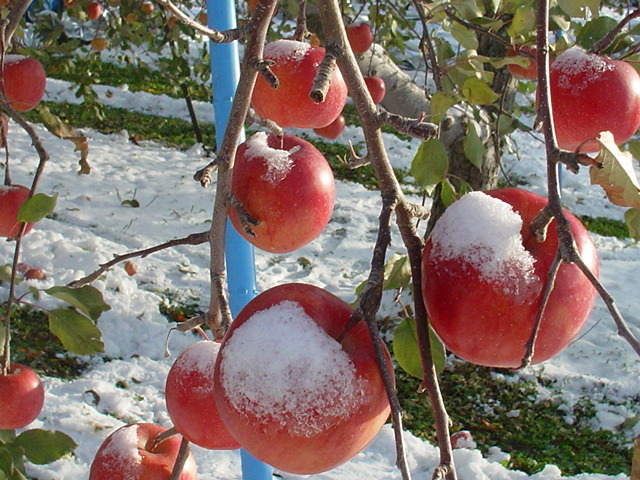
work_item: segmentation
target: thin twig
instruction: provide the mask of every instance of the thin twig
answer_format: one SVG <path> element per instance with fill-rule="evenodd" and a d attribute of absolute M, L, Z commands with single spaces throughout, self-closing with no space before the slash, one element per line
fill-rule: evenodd
<path fill-rule="evenodd" d="M 293 39 L 297 41 L 303 41 L 307 34 L 309 33 L 307 29 L 307 17 L 306 12 L 307 0 L 297 0 L 298 7 L 299 9 L 296 21 L 296 28 L 294 34 Z"/>
<path fill-rule="evenodd" d="M 209 231 L 191 234 L 186 237 L 176 239 L 148 248 L 116 256 L 111 260 L 101 265 L 97 270 L 82 278 L 74 281 L 68 284 L 69 287 L 80 287 L 84 285 L 89 284 L 96 280 L 104 273 L 117 264 L 136 257 L 144 258 L 149 255 L 159 251 L 181 245 L 199 245 L 207 242 L 209 238 Z"/>
<path fill-rule="evenodd" d="M 311 90 L 309 95 L 311 99 L 318 103 L 324 102 L 328 91 L 331 85 L 331 80 L 336 67 L 336 58 L 340 52 L 332 45 L 328 45 L 325 49 L 325 56 L 320 64 Z"/>
<path fill-rule="evenodd" d="M 180 446 L 176 460 L 169 480 L 180 480 L 182 472 L 186 463 L 189 458 L 190 452 L 190 443 L 187 439 L 183 437 Z"/>
<path fill-rule="evenodd" d="M 640 8 L 636 8 L 633 12 L 630 13 L 617 24 L 615 28 L 614 28 L 601 39 L 593 44 L 589 49 L 589 53 L 599 54 L 611 45 L 626 26 L 633 20 L 640 17 Z"/>
<path fill-rule="evenodd" d="M 424 121 L 424 117 L 413 119 L 389 112 L 381 107 L 378 107 L 378 118 L 381 123 L 385 123 L 391 126 L 400 132 L 422 140 L 427 140 L 436 136 L 438 132 L 438 127 L 436 124 Z"/>

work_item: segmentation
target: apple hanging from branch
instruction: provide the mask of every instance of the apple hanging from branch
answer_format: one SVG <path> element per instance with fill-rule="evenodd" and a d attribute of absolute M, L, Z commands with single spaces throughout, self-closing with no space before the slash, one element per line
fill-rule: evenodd
<path fill-rule="evenodd" d="M 43 386 L 40 380 L 33 370 L 23 365 L 13 363 L 6 374 L 0 374 L 0 430 L 12 430 L 26 427 L 37 418 L 43 407 L 45 395 Z"/>

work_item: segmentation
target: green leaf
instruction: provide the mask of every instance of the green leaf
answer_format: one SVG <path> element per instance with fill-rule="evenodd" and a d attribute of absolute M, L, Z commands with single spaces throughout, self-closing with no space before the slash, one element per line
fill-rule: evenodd
<path fill-rule="evenodd" d="M 478 38 L 474 30 L 472 30 L 463 25 L 462 25 L 457 22 L 453 22 L 450 29 L 452 36 L 459 42 L 461 46 L 467 50 L 477 50 L 479 46 Z"/>
<path fill-rule="evenodd" d="M 412 318 L 405 318 L 398 326 L 395 332 L 392 342 L 393 353 L 398 365 L 411 375 L 418 378 L 423 378 L 422 366 L 419 348 L 416 321 Z M 445 361 L 445 351 L 444 347 L 438 338 L 429 326 L 429 334 L 432 353 L 432 357 L 437 373 L 444 371 Z"/>
<path fill-rule="evenodd" d="M 56 431 L 49 431 L 38 429 L 33 429 L 22 432 L 16 439 L 15 444 L 23 449 L 25 455 L 29 461 L 35 464 L 47 464 L 57 460 L 71 453 L 77 446 L 71 437 L 62 432 Z"/>
<path fill-rule="evenodd" d="M 609 200 L 616 205 L 640 209 L 640 186 L 633 167 L 633 158 L 630 153 L 621 151 L 615 143 L 613 136 L 610 132 L 602 132 L 598 138 L 600 145 L 600 150 L 595 160 L 601 166 L 590 166 L 590 173 L 591 183 L 600 185 L 604 189 Z"/>
<path fill-rule="evenodd" d="M 441 182 L 440 198 L 444 206 L 447 207 L 451 205 L 458 198 L 456 192 L 454 185 L 448 179 L 444 179 L 442 183 Z"/>
<path fill-rule="evenodd" d="M 16 436 L 15 430 L 0 430 L 0 445 L 12 443 Z"/>
<path fill-rule="evenodd" d="M 14 465 L 12 456 L 8 449 L 0 447 L 0 480 L 8 479 L 12 473 L 14 469 Z"/>
<path fill-rule="evenodd" d="M 49 294 L 68 303 L 82 311 L 93 320 L 97 320 L 102 313 L 111 309 L 109 305 L 105 303 L 101 292 L 93 286 L 87 285 L 79 288 L 75 288 L 63 286 L 54 286 L 44 291 Z"/>
<path fill-rule="evenodd" d="M 519 8 L 517 8 L 514 15 L 511 23 L 507 31 L 508 35 L 512 38 L 528 34 L 536 28 L 536 14 L 535 9 L 528 5 L 524 5 Z"/>
<path fill-rule="evenodd" d="M 601 0 L 558 0 L 559 7 L 568 15 L 572 17 L 582 18 L 586 18 L 590 10 L 591 15 L 596 16 L 599 11 Z"/>
<path fill-rule="evenodd" d="M 464 82 L 462 89 L 462 94 L 470 103 L 478 105 L 488 105 L 496 101 L 499 97 L 496 93 L 492 91 L 488 84 L 484 81 L 476 77 L 469 77 Z"/>
<path fill-rule="evenodd" d="M 629 235 L 636 241 L 640 241 L 640 210 L 636 209 L 630 209 L 625 212 L 624 217 L 627 226 L 629 231 Z"/>
<path fill-rule="evenodd" d="M 49 312 L 49 327 L 52 333 L 58 337 L 66 349 L 75 354 L 80 355 L 90 355 L 104 351 L 101 332 L 90 318 L 84 316 L 72 309 L 57 309 Z"/>
<path fill-rule="evenodd" d="M 441 121 L 448 109 L 455 103 L 453 98 L 449 95 L 442 92 L 435 92 L 432 96 L 430 100 L 430 109 L 431 121 L 437 124 Z"/>
<path fill-rule="evenodd" d="M 480 127 L 478 123 L 474 121 L 470 121 L 468 125 L 468 132 L 463 141 L 463 148 L 466 156 L 473 165 L 480 169 L 483 163 L 485 149 L 482 140 L 480 139 L 479 132 Z"/>
<path fill-rule="evenodd" d="M 396 253 L 394 253 L 390 260 L 386 263 L 384 270 L 384 282 L 383 289 L 388 290 L 393 290 L 407 287 L 411 285 L 411 270 L 408 256 Z"/>
<path fill-rule="evenodd" d="M 639 159 L 640 159 L 640 141 L 634 140 L 632 140 L 627 143 L 630 152 L 633 156 L 634 158 Z"/>
<path fill-rule="evenodd" d="M 588 49 L 595 43 L 605 36 L 617 26 L 617 21 L 610 17 L 602 16 L 585 23 L 580 29 L 576 36 L 576 43 L 586 49 Z"/>
<path fill-rule="evenodd" d="M 437 138 L 431 138 L 420 145 L 411 165 L 411 172 L 417 183 L 427 191 L 430 196 L 437 184 L 445 178 L 448 168 L 449 163 L 446 149 L 443 143 Z"/>
<path fill-rule="evenodd" d="M 39 221 L 54 211 L 57 201 L 57 194 L 51 197 L 41 193 L 39 193 L 34 195 L 22 204 L 19 210 L 17 219 L 21 222 L 30 222 L 34 223 Z"/>

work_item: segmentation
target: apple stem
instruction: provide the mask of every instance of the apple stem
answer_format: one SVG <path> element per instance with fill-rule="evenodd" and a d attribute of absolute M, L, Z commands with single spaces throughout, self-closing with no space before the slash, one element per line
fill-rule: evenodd
<path fill-rule="evenodd" d="M 537 49 L 538 81 L 540 98 L 538 114 L 542 122 L 542 130 L 545 138 L 547 161 L 548 208 L 556 222 L 556 227 L 558 234 L 558 247 L 562 262 L 575 264 L 589 280 L 600 296 L 607 307 L 618 329 L 618 334 L 625 339 L 640 357 L 640 343 L 628 327 L 617 306 L 612 296 L 582 259 L 577 249 L 569 223 L 562 208 L 559 176 L 557 167 L 560 160 L 567 157 L 558 148 L 553 124 L 552 107 L 550 100 L 549 75 L 549 48 L 547 34 L 549 27 L 549 0 L 539 0 L 538 5 Z M 640 16 L 640 8 L 623 20 L 624 24 L 636 16 Z M 579 155 L 576 160 L 581 163 L 586 161 Z"/>
<path fill-rule="evenodd" d="M 190 452 L 190 443 L 187 439 L 183 437 L 180 446 L 178 454 L 169 480 L 179 480 L 187 460 L 188 460 Z"/>

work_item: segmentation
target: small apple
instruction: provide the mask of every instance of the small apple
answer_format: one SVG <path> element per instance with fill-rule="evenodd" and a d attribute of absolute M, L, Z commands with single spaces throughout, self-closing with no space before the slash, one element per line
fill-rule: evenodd
<path fill-rule="evenodd" d="M 374 103 L 379 105 L 383 100 L 386 94 L 386 87 L 385 82 L 383 78 L 373 76 L 375 77 L 364 77 L 365 83 Z"/>
<path fill-rule="evenodd" d="M 2 76 L 4 92 L 9 102 L 14 109 L 23 112 L 33 109 L 43 98 L 46 87 L 46 74 L 43 65 L 37 59 L 18 55 L 11 54 L 5 56 L 5 60 L 2 72 Z"/>
<path fill-rule="evenodd" d="M 476 449 L 477 445 L 473 438 L 472 434 L 468 430 L 463 430 L 452 434 L 450 438 L 452 447 L 454 449 L 468 448 L 469 449 Z"/>
<path fill-rule="evenodd" d="M 239 233 L 257 248 L 273 253 L 287 253 L 302 247 L 317 237 L 326 226 L 332 214 L 335 198 L 335 182 L 331 168 L 322 154 L 310 143 L 292 135 L 279 136 L 258 132 L 238 147 L 233 172 L 231 193 L 247 213 L 260 223 L 256 226 L 251 226 L 254 236 L 243 229 L 242 218 L 237 208 L 231 207 L 229 211 L 230 220 Z"/>
<path fill-rule="evenodd" d="M 154 12 L 155 8 L 153 2 L 147 1 L 143 1 L 140 7 L 140 10 L 147 15 L 151 15 Z"/>
<path fill-rule="evenodd" d="M 309 96 L 320 64 L 325 55 L 325 49 L 321 47 L 312 47 L 306 43 L 290 40 L 277 40 L 267 44 L 264 49 L 264 60 L 276 62 L 270 68 L 279 80 L 279 87 L 275 89 L 260 75 L 257 80 L 252 96 L 252 105 L 258 116 L 275 121 L 280 127 L 313 128 L 322 127 L 329 124 L 341 113 L 347 99 L 347 87 L 338 68 L 332 74 L 330 86 L 323 102 L 317 103 Z"/>
<path fill-rule="evenodd" d="M 594 140 L 602 131 L 610 131 L 613 135 L 617 146 L 625 142 L 640 128 L 640 75 L 629 63 L 589 53 L 578 47 L 573 47 L 560 54 L 551 64 L 549 81 L 554 124 L 558 146 L 563 150 L 574 151 L 579 148 L 582 153 L 598 152 L 600 143 Z"/>
<path fill-rule="evenodd" d="M 170 417 L 176 429 L 186 438 L 193 443 L 207 449 L 236 449 L 240 447 L 238 443 L 229 433 L 221 420 L 215 403 L 213 374 L 220 343 L 212 341 L 200 341 L 189 346 L 180 353 L 174 362 L 167 376 L 165 388 L 166 406 Z"/>
<path fill-rule="evenodd" d="M 123 426 L 110 434 L 99 448 L 94 458 L 90 469 L 89 480 L 169 480 L 180 448 L 181 440 L 180 435 L 174 435 L 155 445 L 156 436 L 168 430 L 160 425 L 148 423 L 137 423 Z M 179 480 L 195 480 L 197 467 L 193 456 L 190 452 Z"/>
<path fill-rule="evenodd" d="M 504 188 L 485 192 L 472 192 L 453 203 L 438 220 L 424 248 L 422 264 L 423 270 L 422 288 L 430 324 L 448 349 L 462 359 L 480 365 L 502 368 L 516 368 L 521 365 L 540 307 L 549 271 L 558 250 L 558 239 L 555 220 L 549 224 L 545 241 L 539 241 L 530 225 L 547 202 L 546 198 L 518 188 Z M 596 294 L 594 287 L 576 265 L 563 263 L 558 270 L 554 286 L 547 303 L 535 343 L 532 364 L 540 363 L 558 354 L 574 339 L 584 324 L 593 306 Z M 565 211 L 579 252 L 588 267 L 598 275 L 598 256 L 588 231 L 575 216 Z"/>
<path fill-rule="evenodd" d="M 33 370 L 23 365 L 13 363 L 10 367 L 6 375 L 0 374 L 0 430 L 12 430 L 26 427 L 37 418 L 43 407 L 45 394 L 43 386 L 40 380 Z"/>
<path fill-rule="evenodd" d="M 87 15 L 89 19 L 89 20 L 93 21 L 97 19 L 101 16 L 102 12 L 102 5 L 99 1 L 95 1 L 93 2 L 87 6 Z"/>
<path fill-rule="evenodd" d="M 525 61 L 529 63 L 525 66 L 514 64 L 508 64 L 507 67 L 510 73 L 515 77 L 528 80 L 536 80 L 538 75 L 536 56 L 537 48 L 530 46 L 524 45 L 511 48 L 507 51 L 507 57 L 519 57 L 526 60 Z"/>
<path fill-rule="evenodd" d="M 334 121 L 327 125 L 323 127 L 312 129 L 318 135 L 328 139 L 335 139 L 339 137 L 343 132 L 346 126 L 346 121 L 344 115 L 340 114 Z"/>
<path fill-rule="evenodd" d="M 101 51 L 105 50 L 108 46 L 109 44 L 108 40 L 102 37 L 96 37 L 91 40 L 90 45 L 92 50 L 97 51 Z"/>
<path fill-rule="evenodd" d="M 4 185 L 0 185 L 0 237 L 6 237 L 11 238 L 17 236 L 19 232 L 21 223 L 17 220 L 20 207 L 29 197 L 30 189 L 24 186 L 18 185 L 14 185 L 8 186 Z M 33 227 L 33 223 L 28 223 L 24 233 L 25 235 L 31 231 Z"/>
<path fill-rule="evenodd" d="M 358 22 L 356 23 L 351 23 L 345 27 L 348 40 L 353 52 L 356 54 L 361 54 L 367 51 L 373 43 L 374 39 L 373 33 L 370 25 L 365 22 Z"/>
<path fill-rule="evenodd" d="M 222 419 L 229 431 L 247 451 L 260 460 L 282 471 L 297 474 L 314 474 L 334 468 L 356 455 L 373 439 L 387 419 L 390 409 L 381 373 L 376 360 L 371 336 L 363 321 L 345 331 L 354 310 L 351 306 L 323 289 L 310 285 L 296 283 L 279 285 L 263 292 L 248 303 L 234 320 L 222 343 L 216 362 L 214 377 L 216 402 Z M 385 348 L 388 370 L 392 371 L 390 357 Z"/>
<path fill-rule="evenodd" d="M 29 280 L 42 280 L 46 279 L 46 274 L 39 268 L 30 268 L 24 273 L 24 277 Z"/>

